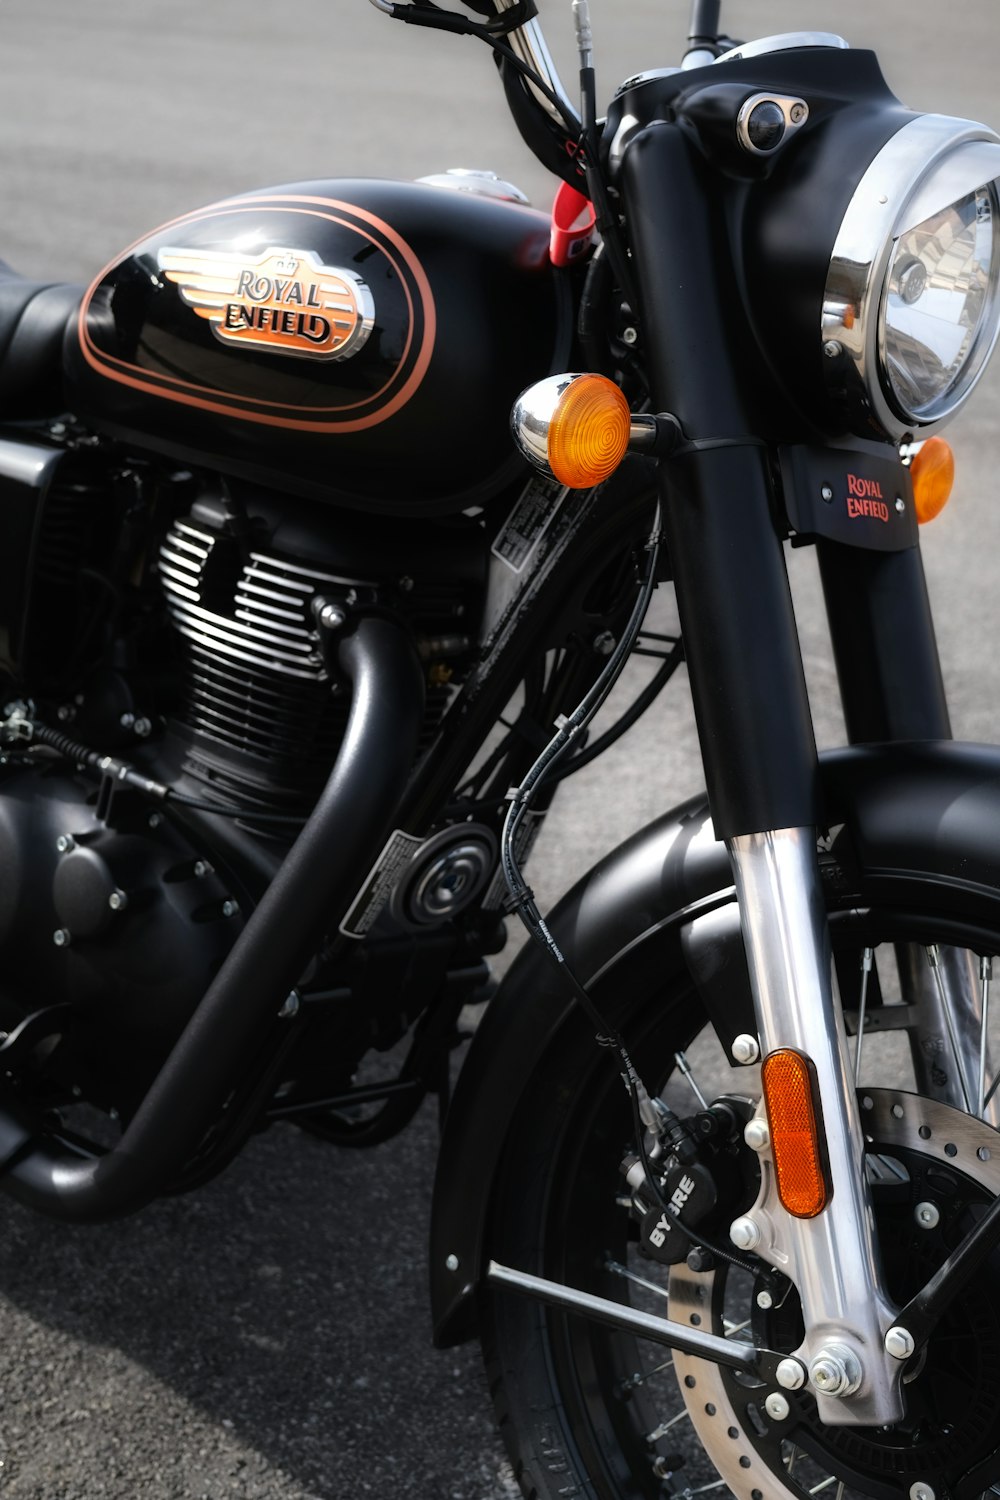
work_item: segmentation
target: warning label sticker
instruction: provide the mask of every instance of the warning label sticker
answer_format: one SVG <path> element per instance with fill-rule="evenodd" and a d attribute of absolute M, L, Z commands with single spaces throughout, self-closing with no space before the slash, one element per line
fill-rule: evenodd
<path fill-rule="evenodd" d="M 393 830 L 341 924 L 339 929 L 346 937 L 363 939 L 371 929 L 386 905 L 399 879 L 424 841 L 421 837 L 409 834 L 402 830 Z"/>
<path fill-rule="evenodd" d="M 554 482 L 538 477 L 530 480 L 492 546 L 492 553 L 506 564 L 516 573 L 520 573 L 558 510 L 568 491 Z"/>

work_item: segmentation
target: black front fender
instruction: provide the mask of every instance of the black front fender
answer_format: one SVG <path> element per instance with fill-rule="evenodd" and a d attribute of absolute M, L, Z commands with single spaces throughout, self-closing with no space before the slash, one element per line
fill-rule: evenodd
<path fill-rule="evenodd" d="M 851 865 L 866 890 L 885 902 L 954 915 L 988 933 L 1000 930 L 1000 748 L 945 742 L 845 748 L 820 757 L 825 817 L 829 829 L 844 825 L 849 859 L 843 878 L 851 881 Z M 438 1164 L 431 1234 L 431 1292 L 435 1342 L 447 1346 L 476 1332 L 475 1290 L 480 1275 L 484 1231 L 494 1173 L 525 1083 L 574 1005 L 556 967 L 532 943 L 521 952 L 491 1003 L 465 1060 L 448 1117 Z M 554 909 L 549 925 L 575 972 L 600 1003 L 603 980 L 619 988 L 641 973 L 672 974 L 684 963 L 680 936 L 700 917 L 701 930 L 711 932 L 708 914 L 734 902 L 732 875 L 725 847 L 716 841 L 705 799 L 687 802 L 639 832 L 585 875 Z M 697 981 L 718 993 L 726 989 L 730 975 L 714 972 L 711 957 L 694 972 Z M 731 988 L 738 1007 L 746 995 L 745 979 Z M 731 965 L 734 956 L 720 944 L 719 962 Z"/>

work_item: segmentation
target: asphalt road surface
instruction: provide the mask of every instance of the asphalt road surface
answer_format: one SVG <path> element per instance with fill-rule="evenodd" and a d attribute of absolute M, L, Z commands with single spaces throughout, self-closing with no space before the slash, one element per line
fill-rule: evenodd
<path fill-rule="evenodd" d="M 436 1130 L 427 1116 L 405 1137 L 371 1155 L 339 1154 L 285 1128 L 255 1142 L 221 1180 L 192 1197 L 156 1205 L 134 1220 L 90 1230 L 65 1229 L 4 1204 L 0 1237 L 0 1494 L 21 1500 L 229 1500 L 390 1500 L 498 1500 L 512 1494 L 474 1347 L 442 1354 L 431 1351 L 425 1291 L 425 1248 Z M 470 41 L 419 33 L 382 17 L 363 0 L 301 0 L 294 6 L 187 0 L 8 0 L 0 9 L 0 254 L 25 273 L 83 280 L 148 228 L 211 199 L 267 184 L 365 174 L 409 178 L 453 165 L 493 167 L 547 207 L 552 187 L 508 125 L 490 59 Z M 958 736 L 997 738 L 996 560 L 1000 553 L 1000 507 L 993 498 L 999 380 L 994 375 L 953 430 L 959 457 L 958 496 L 924 541 Z M 879 50 L 890 82 L 910 105 L 999 123 L 996 0 L 965 0 L 949 9 L 925 0 L 783 4 L 736 0 L 724 12 L 731 30 L 745 37 L 804 27 L 835 30 Z M 698 761 L 682 683 L 619 750 L 567 788 L 538 848 L 532 879 L 546 898 L 632 829 L 699 786 Z M 607 92 L 628 73 L 678 60 L 685 11 L 667 0 L 592 0 L 600 86 Z M 797 555 L 792 567 L 821 742 L 840 738 L 832 669 L 824 646 L 811 559 Z M 567 4 L 544 0 L 542 14 L 568 78 Z M 673 608 L 667 596 L 655 606 L 664 622 Z"/>

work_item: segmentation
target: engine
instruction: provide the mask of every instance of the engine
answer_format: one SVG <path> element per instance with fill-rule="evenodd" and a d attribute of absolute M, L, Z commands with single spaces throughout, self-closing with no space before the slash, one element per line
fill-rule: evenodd
<path fill-rule="evenodd" d="M 13 1038 L 31 1017 L 31 1042 L 48 1087 L 77 1092 L 127 1116 L 225 958 L 248 907 L 309 812 L 333 765 L 349 712 L 349 693 L 337 670 L 336 640 L 356 610 L 390 611 L 406 621 L 428 666 L 424 744 L 433 736 L 469 658 L 484 570 L 482 532 L 471 522 L 338 522 L 330 510 L 157 468 L 110 472 L 87 456 L 40 450 L 50 471 L 33 496 L 34 522 L 21 564 L 24 607 L 4 623 L 10 664 L 4 717 L 16 716 L 20 693 L 34 717 L 58 730 L 59 743 L 0 749 L 0 1026 Z M 119 757 L 224 817 L 170 819 L 140 795 L 100 782 L 74 762 L 73 744 Z"/>
<path fill-rule="evenodd" d="M 377 537 L 353 519 L 342 542 L 328 513 L 320 513 L 321 527 L 265 496 L 240 505 L 229 496 L 204 496 L 171 525 L 159 550 L 158 573 L 180 654 L 180 695 L 169 726 L 184 749 L 180 773 L 203 787 L 210 796 L 269 816 L 305 817 L 328 775 L 344 730 L 349 704 L 336 668 L 336 635 L 357 609 L 391 610 L 407 620 L 428 663 L 425 744 L 434 734 L 471 651 L 480 545 L 478 532 L 450 528 L 440 537 L 425 522 L 418 532 L 391 522 Z"/>

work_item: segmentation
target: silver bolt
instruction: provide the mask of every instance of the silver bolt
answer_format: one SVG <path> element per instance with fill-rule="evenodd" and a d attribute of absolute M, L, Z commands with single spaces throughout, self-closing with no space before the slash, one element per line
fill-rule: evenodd
<path fill-rule="evenodd" d="M 935 1492 L 933 1488 L 924 1482 L 917 1481 L 909 1489 L 910 1500 L 936 1500 Z"/>
<path fill-rule="evenodd" d="M 119 723 L 121 727 L 125 729 L 133 729 L 135 721 L 135 716 L 129 712 L 125 712 L 120 715 Z"/>
<path fill-rule="evenodd" d="M 915 1341 L 911 1333 L 906 1329 L 900 1326 L 894 1326 L 887 1331 L 884 1341 L 885 1350 L 893 1358 L 899 1360 L 909 1359 L 915 1351 Z"/>
<path fill-rule="evenodd" d="M 756 1303 L 759 1308 L 766 1311 L 773 1307 L 773 1298 L 771 1293 L 766 1290 L 762 1290 L 756 1294 Z"/>
<path fill-rule="evenodd" d="M 789 117 L 792 124 L 797 125 L 803 124 L 808 117 L 809 112 L 808 107 L 804 102 L 797 102 L 791 106 L 789 113 Z"/>
<path fill-rule="evenodd" d="M 408 575 L 404 575 L 399 580 L 399 587 L 402 592 L 411 592 L 414 587 L 414 579 Z"/>
<path fill-rule="evenodd" d="M 783 1422 L 790 1414 L 790 1406 L 786 1397 L 779 1392 L 772 1392 L 765 1400 L 765 1410 L 772 1419 Z"/>
<path fill-rule="evenodd" d="M 813 1386 L 824 1396 L 838 1398 L 853 1394 L 861 1385 L 863 1373 L 859 1360 L 849 1347 L 841 1343 L 833 1343 L 822 1348 L 810 1363 L 809 1373 Z"/>
<path fill-rule="evenodd" d="M 770 1139 L 767 1120 L 757 1117 L 749 1121 L 744 1130 L 744 1139 L 749 1148 L 756 1152 L 761 1152 L 767 1149 Z"/>
<path fill-rule="evenodd" d="M 289 1018 L 297 1014 L 300 1008 L 300 998 L 296 991 L 292 990 L 286 998 L 278 1012 L 279 1018 Z"/>
<path fill-rule="evenodd" d="M 223 902 L 221 909 L 222 916 L 226 918 L 232 917 L 238 913 L 239 909 L 238 903 L 234 900 L 228 899 Z"/>
<path fill-rule="evenodd" d="M 69 930 L 65 928 L 61 928 L 54 931 L 53 936 L 53 941 L 56 946 L 61 948 L 69 946 L 71 942 L 71 934 Z"/>
<path fill-rule="evenodd" d="M 154 830 L 158 828 L 162 821 L 162 816 L 158 813 L 155 812 L 150 814 L 147 820 L 147 824 L 150 829 Z"/>
<path fill-rule="evenodd" d="M 197 860 L 193 867 L 193 875 L 200 879 L 206 877 L 210 872 L 210 867 L 204 860 Z"/>
<path fill-rule="evenodd" d="M 638 342 L 638 331 L 636 327 L 630 325 L 624 328 L 622 334 L 622 338 L 626 345 L 633 346 Z"/>
<path fill-rule="evenodd" d="M 59 853 L 68 853 L 75 847 L 75 843 L 73 839 L 70 835 L 62 835 L 57 838 L 56 844 L 56 848 Z"/>
<path fill-rule="evenodd" d="M 60 722 L 65 723 L 71 722 L 76 717 L 76 711 L 74 707 L 68 704 L 62 704 L 57 709 L 57 718 Z"/>
<path fill-rule="evenodd" d="M 895 510 L 901 514 L 905 512 L 906 507 L 904 497 L 897 497 L 895 503 Z"/>
<path fill-rule="evenodd" d="M 137 737 L 144 738 L 150 735 L 152 728 L 152 722 L 146 717 L 139 717 L 134 720 L 133 731 Z"/>
<path fill-rule="evenodd" d="M 731 1046 L 731 1055 L 739 1065 L 749 1065 L 757 1062 L 760 1056 L 760 1048 L 756 1038 L 748 1034 L 741 1034 L 735 1038 Z"/>
<path fill-rule="evenodd" d="M 828 484 L 824 484 L 821 488 L 821 498 L 827 503 L 831 503 L 834 497 L 834 492 L 832 487 Z"/>
<path fill-rule="evenodd" d="M 801 1362 L 797 1359 L 789 1357 L 780 1361 L 776 1368 L 776 1378 L 779 1385 L 788 1390 L 798 1390 L 805 1384 L 806 1372 Z"/>
<path fill-rule="evenodd" d="M 605 630 L 596 635 L 593 642 L 593 648 L 596 653 L 601 656 L 611 656 L 616 644 L 616 639 L 614 635 L 611 631 Z"/>
<path fill-rule="evenodd" d="M 921 1227 L 927 1229 L 935 1228 L 939 1224 L 941 1216 L 937 1205 L 929 1201 L 918 1203 L 914 1211 L 915 1222 Z"/>
<path fill-rule="evenodd" d="M 748 1216 L 742 1216 L 732 1223 L 730 1229 L 730 1239 L 737 1248 L 749 1251 L 754 1250 L 760 1242 L 762 1237 L 760 1226 L 754 1219 Z"/>
<path fill-rule="evenodd" d="M 450 1253 L 446 1258 L 445 1264 L 447 1269 L 452 1272 L 454 1272 L 458 1270 L 460 1264 L 459 1259 L 454 1253 Z"/>
<path fill-rule="evenodd" d="M 128 899 L 126 893 L 118 887 L 108 896 L 108 905 L 112 911 L 121 911 L 125 910 L 128 904 Z"/>
<path fill-rule="evenodd" d="M 842 353 L 842 346 L 837 340 L 830 340 L 824 343 L 824 355 L 831 359 L 837 359 Z"/>
<path fill-rule="evenodd" d="M 339 629 L 346 622 L 346 614 L 340 607 L 329 602 L 323 606 L 319 614 L 319 621 L 324 628 L 331 630 Z"/>

